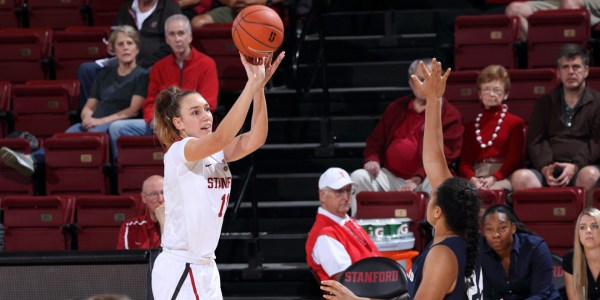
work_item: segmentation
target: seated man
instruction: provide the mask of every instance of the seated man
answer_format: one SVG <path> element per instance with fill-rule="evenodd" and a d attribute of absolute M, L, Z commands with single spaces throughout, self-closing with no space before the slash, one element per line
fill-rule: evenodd
<path fill-rule="evenodd" d="M 316 220 L 307 238 L 306 246 L 307 262 L 309 266 L 318 276 L 320 280 L 337 279 L 338 275 L 353 263 L 364 258 L 376 256 L 381 256 L 381 254 L 369 236 L 357 222 L 347 214 L 350 207 L 349 203 L 353 190 L 353 183 L 348 173 L 340 168 L 330 168 L 319 178 L 319 197 L 321 205 L 318 210 Z"/>
<path fill-rule="evenodd" d="M 236 17 L 237 13 L 248 6 L 255 5 L 263 5 L 270 6 L 274 4 L 282 3 L 285 0 L 216 0 L 220 5 L 204 13 L 194 16 L 191 20 L 193 27 L 200 27 L 205 24 L 220 23 L 232 23 Z"/>
<path fill-rule="evenodd" d="M 521 169 L 514 172 L 511 181 L 514 191 L 518 190 L 545 186 L 549 187 L 580 186 L 585 188 L 587 205 L 591 207 L 593 196 L 600 174 L 598 163 L 600 156 L 600 94 L 587 85 L 585 80 L 588 76 L 589 56 L 586 50 L 575 44 L 566 44 L 560 48 L 557 58 L 557 73 L 561 84 L 550 93 L 537 100 L 530 119 L 527 135 L 527 146 L 533 169 Z"/>
<path fill-rule="evenodd" d="M 123 135 L 153 135 L 154 107 L 156 98 L 160 91 L 171 86 L 176 86 L 185 90 L 196 90 L 209 104 L 212 112 L 216 109 L 218 102 L 218 78 L 216 64 L 213 59 L 191 47 L 192 37 L 192 29 L 189 21 L 184 15 L 178 14 L 168 18 L 165 23 L 165 35 L 167 43 L 171 48 L 172 54 L 165 57 L 157 62 L 150 71 L 147 97 L 143 104 L 143 119 L 136 119 L 117 121 L 110 125 L 109 133 L 112 142 L 116 143 L 119 137 Z"/>
<path fill-rule="evenodd" d="M 506 15 L 511 16 L 517 16 L 519 20 L 519 39 L 523 41 L 527 41 L 528 27 L 527 18 L 537 11 L 559 9 L 587 9 L 590 13 L 590 22 L 591 26 L 594 26 L 600 22 L 600 2 L 596 0 L 539 0 L 537 1 L 511 2 L 507 7 L 505 11 Z"/>
<path fill-rule="evenodd" d="M 415 191 L 431 193 L 431 188 L 425 174 L 422 159 L 423 140 L 426 100 L 415 88 L 410 78 L 413 74 L 421 78 L 423 76 L 417 68 L 418 60 L 414 60 L 410 66 L 408 72 L 409 84 L 413 94 L 396 99 L 387 108 L 371 134 L 367 138 L 364 153 L 364 162 L 363 169 L 358 169 L 351 174 L 352 180 L 357 186 L 357 193 L 361 191 Z M 460 112 L 448 101 L 444 101 L 442 111 L 442 117 L 444 140 L 444 152 L 448 164 L 459 157 L 461 149 L 464 127 L 461 120 Z M 352 215 L 356 215 L 356 202 L 353 196 L 352 203 Z M 431 69 L 431 59 L 424 59 L 427 69 Z"/>
<path fill-rule="evenodd" d="M 164 214 L 163 177 L 158 175 L 153 175 L 146 179 L 143 184 L 141 195 L 143 203 L 147 206 L 145 215 L 132 218 L 124 221 L 120 229 L 117 247 L 117 249 L 149 249 L 161 247 L 161 238 L 162 227 L 164 223 Z"/>

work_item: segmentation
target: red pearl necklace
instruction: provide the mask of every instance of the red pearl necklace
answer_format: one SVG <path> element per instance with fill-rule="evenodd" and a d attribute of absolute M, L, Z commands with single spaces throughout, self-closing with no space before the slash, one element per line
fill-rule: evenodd
<path fill-rule="evenodd" d="M 494 131 L 490 139 L 487 143 L 482 142 L 482 138 L 480 134 L 481 133 L 480 128 L 480 120 L 482 116 L 482 112 L 481 114 L 480 112 L 475 120 L 475 132 L 477 141 L 480 143 L 481 148 L 485 149 L 492 146 L 494 141 L 497 137 L 498 136 L 497 134 L 501 127 L 501 125 L 508 109 L 507 105 L 503 103 L 499 119 Z"/>

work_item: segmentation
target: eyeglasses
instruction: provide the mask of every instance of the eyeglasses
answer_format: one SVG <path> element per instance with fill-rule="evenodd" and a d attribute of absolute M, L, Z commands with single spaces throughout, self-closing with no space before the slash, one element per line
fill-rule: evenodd
<path fill-rule="evenodd" d="M 163 191 L 158 192 L 146 193 L 142 192 L 145 196 L 151 199 L 155 199 L 159 197 L 160 196 L 164 196 Z"/>
<path fill-rule="evenodd" d="M 340 189 L 334 189 L 328 188 L 327 191 L 331 191 L 337 198 L 341 197 L 345 194 L 347 194 L 349 196 L 351 196 L 355 194 L 355 189 L 351 187 L 350 188 Z"/>
<path fill-rule="evenodd" d="M 492 92 L 497 95 L 502 95 L 500 94 L 504 93 L 504 89 L 500 88 L 493 88 L 485 87 L 487 88 L 483 88 L 479 91 L 483 94 L 492 94 Z"/>

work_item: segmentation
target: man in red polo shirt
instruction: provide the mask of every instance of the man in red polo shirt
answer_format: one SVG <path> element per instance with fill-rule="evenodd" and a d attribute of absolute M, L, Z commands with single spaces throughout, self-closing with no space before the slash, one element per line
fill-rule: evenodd
<path fill-rule="evenodd" d="M 423 74 L 417 68 L 418 60 L 414 60 L 410 66 L 408 72 L 408 81 L 413 94 L 398 98 L 389 105 L 371 134 L 367 138 L 364 153 L 364 167 L 355 171 L 351 174 L 352 180 L 356 185 L 356 192 L 365 191 L 417 191 L 431 193 L 431 187 L 426 177 L 422 161 L 424 122 L 426 99 L 414 87 L 410 79 L 412 74 L 422 79 Z M 460 154 L 464 128 L 460 113 L 456 108 L 445 99 L 443 99 L 442 118 L 444 141 L 444 153 L 448 164 L 458 158 Z M 356 215 L 356 202 L 354 196 L 351 203 L 352 215 Z M 423 59 L 428 69 L 431 69 L 431 59 Z"/>
<path fill-rule="evenodd" d="M 146 213 L 142 216 L 135 217 L 124 221 L 120 229 L 117 249 L 151 249 L 160 247 L 161 243 L 161 227 L 159 223 L 164 221 L 164 212 L 163 181 L 163 177 L 158 175 L 153 175 L 146 179 L 143 184 L 141 195 L 143 203 L 146 205 Z"/>
<path fill-rule="evenodd" d="M 338 275 L 352 264 L 364 258 L 382 255 L 369 236 L 357 222 L 347 214 L 350 207 L 349 203 L 353 190 L 353 183 L 348 173 L 340 168 L 330 168 L 319 178 L 319 197 L 321 205 L 314 224 L 308 236 L 306 244 L 307 264 L 319 276 L 320 280 L 337 279 Z"/>

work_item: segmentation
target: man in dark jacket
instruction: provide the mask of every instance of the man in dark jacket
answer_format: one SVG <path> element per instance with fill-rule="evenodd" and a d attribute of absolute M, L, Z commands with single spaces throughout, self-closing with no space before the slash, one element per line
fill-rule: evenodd
<path fill-rule="evenodd" d="M 559 51 L 557 58 L 557 71 L 561 84 L 549 94 L 542 96 L 536 103 L 529 124 L 527 145 L 530 159 L 534 169 L 525 169 L 517 170 L 512 176 L 511 182 L 515 191 L 527 188 L 547 186 L 551 187 L 578 186 L 584 187 L 586 191 L 587 206 L 590 206 L 600 173 L 598 165 L 600 158 L 600 93 L 588 87 L 585 81 L 588 75 L 589 56 L 586 50 L 575 44 L 565 44 Z"/>

